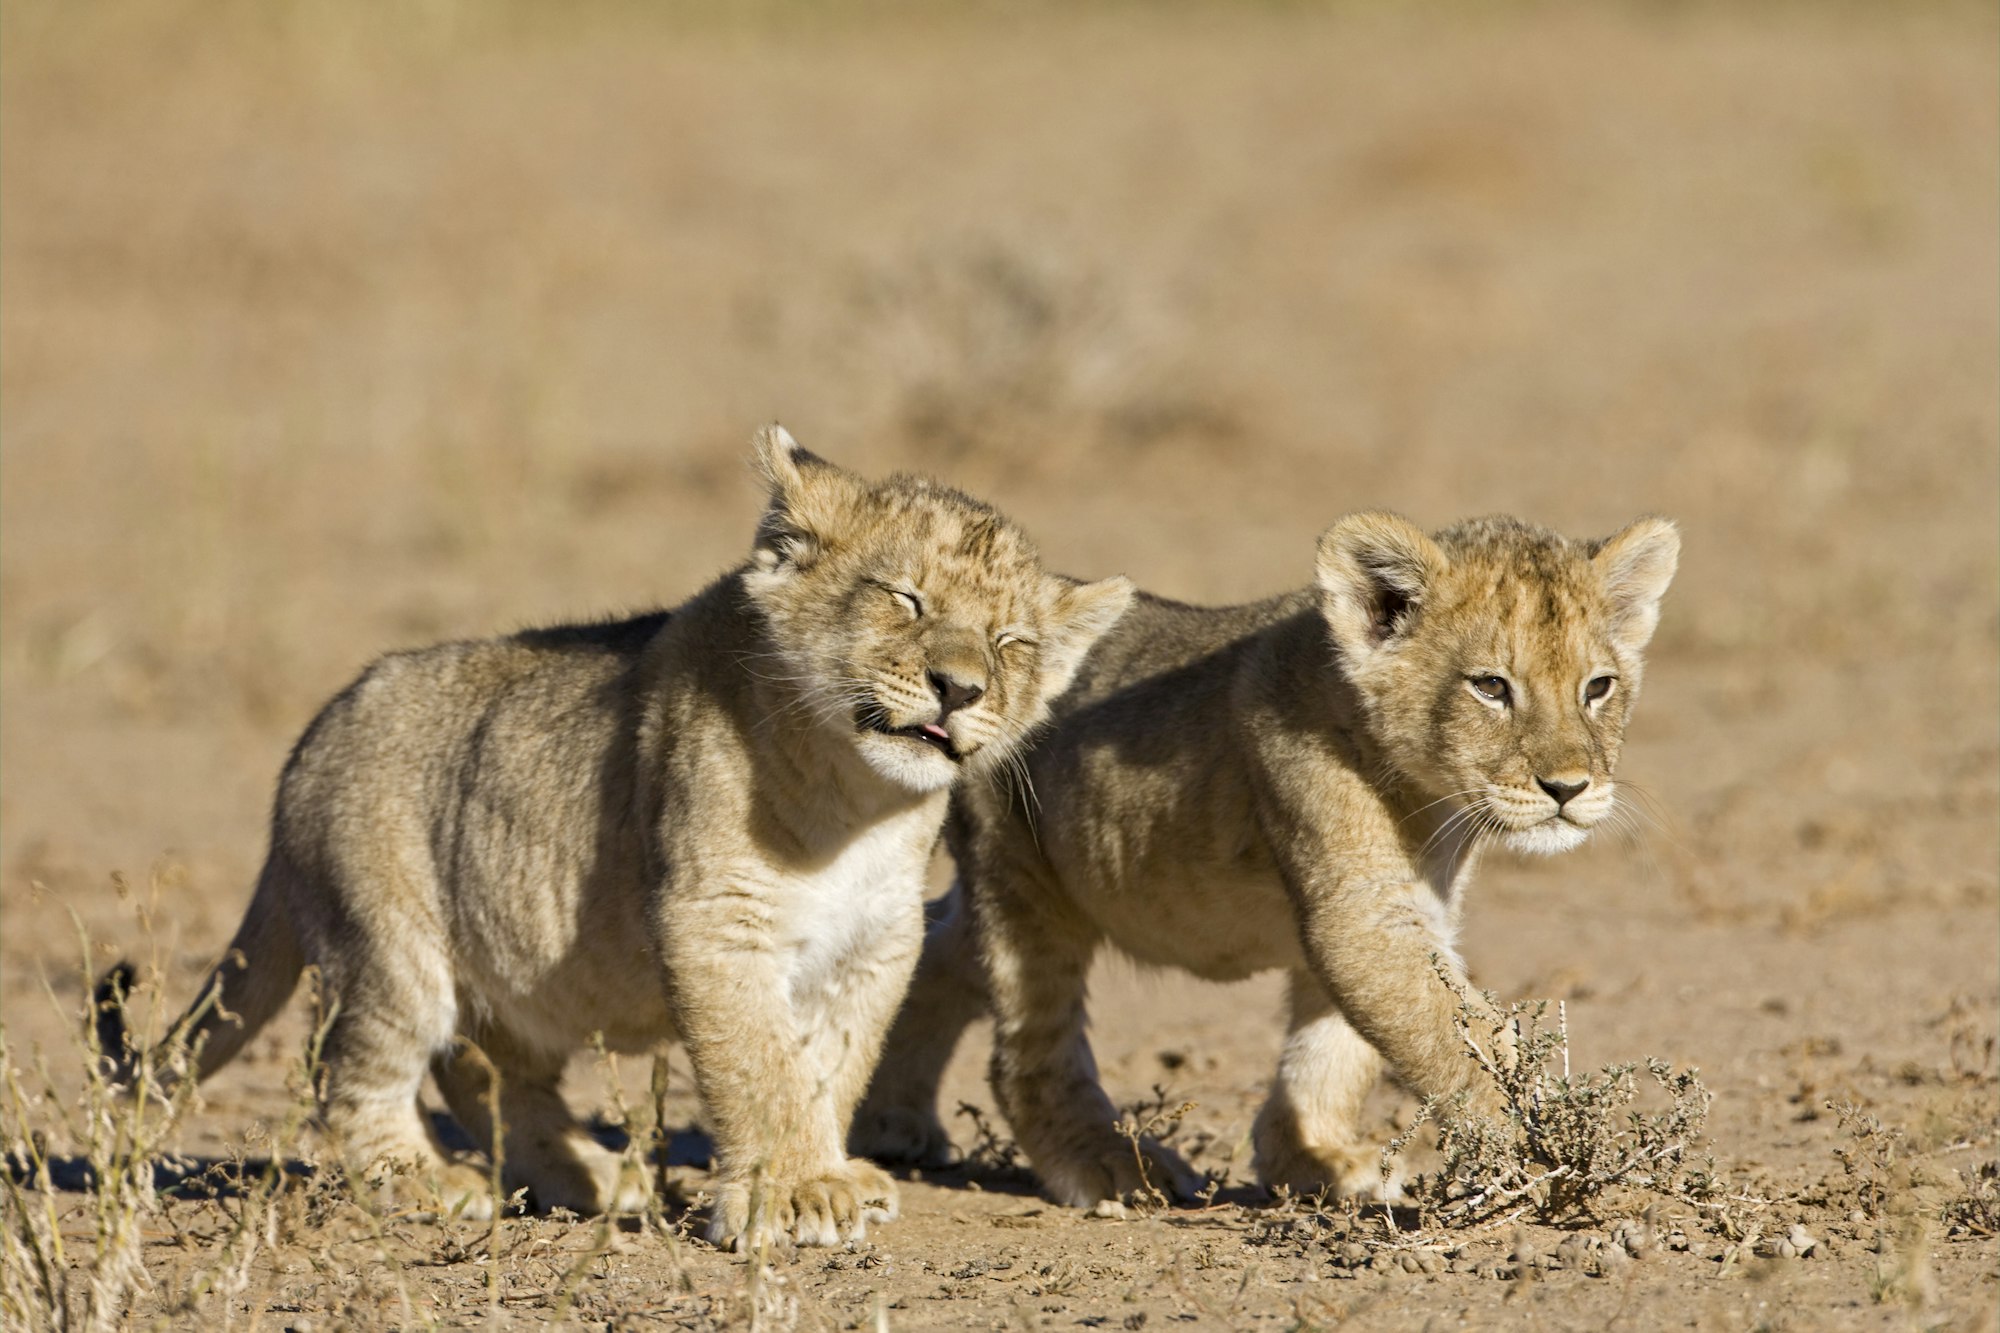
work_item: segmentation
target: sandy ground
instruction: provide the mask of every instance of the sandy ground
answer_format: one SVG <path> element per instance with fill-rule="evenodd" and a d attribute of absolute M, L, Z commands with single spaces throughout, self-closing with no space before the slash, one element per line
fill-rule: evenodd
<path fill-rule="evenodd" d="M 271 779 L 315 707 L 381 650 L 681 598 L 745 551 L 759 498 L 741 459 L 750 427 L 774 417 L 845 463 L 936 472 L 1013 512 L 1061 568 L 1218 603 L 1304 583 L 1315 534 L 1345 510 L 1390 506 L 1431 525 L 1498 510 L 1593 535 L 1652 511 L 1678 519 L 1686 544 L 1623 765 L 1665 828 L 1546 862 L 1491 861 L 1472 895 L 1464 944 L 1479 981 L 1505 995 L 1563 998 L 1580 1062 L 1656 1056 L 1699 1066 L 1715 1096 L 1709 1145 L 1766 1240 L 1801 1222 L 1822 1242 L 1811 1259 L 1764 1259 L 1697 1209 L 1663 1202 L 1654 1218 L 1692 1238 L 1603 1277 L 1569 1268 L 1495 1281 L 1514 1234 L 1471 1234 L 1446 1272 L 1344 1267 L 1340 1246 L 1381 1237 L 1382 1219 L 1267 1205 L 1243 1181 L 1242 1144 L 1278 1046 L 1275 986 L 1216 988 L 1107 961 L 1096 989 L 1097 1045 L 1113 1094 L 1193 1099 L 1182 1134 L 1234 1180 L 1212 1208 L 1101 1222 L 1050 1205 L 1009 1175 L 958 1172 L 905 1185 L 905 1216 L 861 1250 L 748 1265 L 653 1229 L 599 1232 L 573 1219 L 510 1219 L 487 1255 L 485 1230 L 304 1208 L 232 1287 L 186 1296 L 216 1265 L 223 1204 L 172 1202 L 148 1230 L 140 1321 L 330 1328 L 565 1317 L 606 1326 L 1823 1328 L 1992 1327 L 1997 1245 L 1951 1210 L 1997 1151 L 2000 409 L 2000 162 L 1993 16 L 1977 6 L 1365 6 L 1121 9 L 1092 18 L 996 5 L 954 18 L 770 4 L 724 20 L 619 8 L 75 5 L 22 0 L 0 17 L 0 482 L 0 1004 L 17 1059 L 38 1043 L 71 1089 L 79 917 L 95 954 L 156 957 L 177 1003 L 233 929 L 258 859 Z M 178 1141 L 192 1154 L 224 1155 L 285 1113 L 303 1006 L 216 1081 Z M 1835 1153 L 1858 1146 L 1835 1102 L 1878 1116 L 1896 1158 L 1875 1216 Z M 955 1064 L 946 1099 L 988 1104 L 978 1032 Z M 677 1056 L 667 1122 L 696 1114 Z M 578 1102 L 602 1105 L 602 1071 L 579 1069 Z M 1414 1106 L 1381 1094 L 1385 1137 Z"/>

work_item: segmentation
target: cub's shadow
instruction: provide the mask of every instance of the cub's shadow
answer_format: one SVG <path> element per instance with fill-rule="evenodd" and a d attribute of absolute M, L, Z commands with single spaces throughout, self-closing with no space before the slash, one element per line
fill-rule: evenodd
<path fill-rule="evenodd" d="M 152 1187 L 162 1198 L 188 1200 L 242 1198 L 269 1178 L 274 1166 L 272 1158 L 249 1155 L 221 1156 L 190 1154 L 160 1157 L 151 1164 Z M 1024 1167 L 977 1160 L 930 1168 L 888 1167 L 895 1178 L 948 1190 L 978 1192 L 1033 1200 L 1039 1196 L 1035 1176 Z M 693 1125 L 672 1129 L 665 1142 L 649 1154 L 649 1162 L 665 1186 L 662 1201 L 670 1217 L 692 1210 L 699 1187 L 685 1180 L 685 1173 L 713 1170 L 713 1145 L 706 1133 Z M 85 1194 L 97 1189 L 97 1174 L 87 1159 L 73 1156 L 48 1158 L 48 1184 L 58 1194 Z M 288 1184 L 309 1185 L 324 1178 L 338 1182 L 338 1173 L 306 1160 L 286 1157 L 275 1164 Z M 443 1112 L 431 1112 L 431 1124 L 440 1144 L 452 1152 L 477 1153 L 474 1142 L 456 1122 Z M 1218 1190 L 1210 1206 L 1257 1207 L 1271 1202 L 1267 1193 L 1255 1185 L 1235 1185 Z M 5 1171 L 18 1186 L 32 1189 L 40 1186 L 34 1164 L 23 1152 L 5 1154 Z M 593 1137 L 608 1150 L 623 1153 L 631 1139 L 624 1127 L 593 1120 L 587 1124 Z M 1203 1207 L 1171 1207 L 1154 1214 L 1171 1227 L 1197 1226 L 1209 1220 Z M 1416 1214 L 1397 1208 L 1394 1213 L 1400 1226 L 1414 1226 Z M 513 1215 L 527 1215 L 536 1209 L 516 1206 Z"/>
<path fill-rule="evenodd" d="M 268 1178 L 275 1166 L 269 1156 L 180 1154 L 162 1156 L 151 1163 L 151 1186 L 160 1196 L 173 1199 L 239 1199 Z M 706 1133 L 691 1126 L 672 1130 L 665 1143 L 648 1155 L 654 1169 L 712 1170 L 714 1149 Z M 86 1157 L 58 1156 L 47 1159 L 47 1182 L 54 1193 L 92 1193 L 98 1186 L 97 1172 Z M 431 1112 L 430 1123 L 439 1143 L 451 1152 L 477 1153 L 476 1145 L 455 1120 L 441 1112 Z M 15 1150 L 5 1153 L 5 1171 L 16 1185 L 36 1189 L 40 1182 L 34 1162 L 25 1153 Z M 286 1157 L 275 1164 L 287 1181 L 309 1182 L 334 1174 L 310 1161 Z M 630 1145 L 630 1135 L 621 1127 L 594 1120 L 587 1125 L 593 1137 L 607 1149 L 623 1153 Z M 685 1207 L 691 1201 L 668 1199 Z"/>

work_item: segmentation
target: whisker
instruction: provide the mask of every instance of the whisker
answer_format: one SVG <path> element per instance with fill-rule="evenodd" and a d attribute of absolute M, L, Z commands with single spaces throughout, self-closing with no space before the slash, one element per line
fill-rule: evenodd
<path fill-rule="evenodd" d="M 1484 791 L 1484 787 L 1474 787 L 1463 791 L 1451 793 L 1440 797 L 1412 811 L 1397 822 L 1399 826 L 1427 810 L 1451 800 L 1479 795 Z"/>
<path fill-rule="evenodd" d="M 1461 850 L 1485 830 L 1485 822 L 1491 811 L 1489 799 L 1481 798 L 1457 810 L 1435 830 L 1419 850 L 1416 860 L 1421 861 L 1427 858 L 1434 847 L 1442 845 L 1447 835 L 1462 832 L 1467 835 L 1450 845 L 1454 852 Z"/>

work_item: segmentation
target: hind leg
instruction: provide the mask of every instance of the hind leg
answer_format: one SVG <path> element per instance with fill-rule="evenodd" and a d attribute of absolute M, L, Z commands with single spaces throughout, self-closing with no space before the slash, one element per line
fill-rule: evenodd
<path fill-rule="evenodd" d="M 1017 896 L 1026 882 L 992 874 L 983 882 L 977 899 L 995 1026 L 990 1083 L 1009 1124 L 1050 1197 L 1075 1208 L 1119 1204 L 1127 1197 L 1153 1189 L 1189 1201 L 1201 1191 L 1201 1178 L 1170 1149 L 1146 1137 L 1135 1144 L 1116 1129 L 1119 1114 L 1102 1087 L 1085 1031 L 1087 971 L 1098 940 L 1093 929 L 1061 910 L 1052 896 L 1038 903 Z"/>
<path fill-rule="evenodd" d="M 490 1218 L 494 1204 L 488 1176 L 470 1164 L 449 1160 L 439 1149 L 422 1115 L 418 1095 L 432 1052 L 449 1041 L 454 1012 L 447 986 L 428 988 L 410 978 L 419 970 L 377 968 L 333 989 L 339 1003 L 323 1049 L 326 1080 L 324 1114 L 329 1134 L 350 1169 L 366 1182 L 384 1178 L 392 1196 L 407 1194 L 421 1208 L 471 1218 Z"/>
<path fill-rule="evenodd" d="M 564 1058 L 532 1051 L 502 1031 L 486 1029 L 479 1032 L 477 1049 L 463 1040 L 433 1061 L 432 1072 L 454 1117 L 487 1153 L 493 1152 L 492 1079 L 499 1078 L 499 1107 L 504 1135 L 503 1171 L 509 1187 L 526 1186 L 540 1209 L 561 1208 L 583 1214 L 641 1212 L 649 1201 L 650 1187 L 644 1168 L 633 1168 L 622 1155 L 602 1146 L 573 1115 L 559 1090 Z"/>

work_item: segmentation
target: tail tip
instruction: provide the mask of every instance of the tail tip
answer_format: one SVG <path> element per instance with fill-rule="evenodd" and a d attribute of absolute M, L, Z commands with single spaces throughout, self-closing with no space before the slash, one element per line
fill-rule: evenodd
<path fill-rule="evenodd" d="M 116 1079 L 131 1059 L 124 1005 L 137 984 L 137 969 L 128 961 L 121 961 L 106 972 L 93 989 L 92 1018 L 98 1048 L 108 1072 Z"/>

